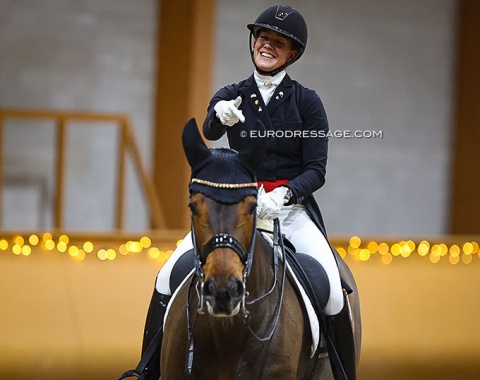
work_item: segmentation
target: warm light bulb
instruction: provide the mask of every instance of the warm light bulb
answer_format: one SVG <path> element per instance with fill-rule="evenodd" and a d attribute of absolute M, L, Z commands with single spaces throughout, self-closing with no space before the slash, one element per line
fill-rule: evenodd
<path fill-rule="evenodd" d="M 27 256 L 29 256 L 32 252 L 32 250 L 30 246 L 27 245 L 23 245 L 25 246 L 22 246 L 21 251 L 22 255 Z"/>
<path fill-rule="evenodd" d="M 39 242 L 39 237 L 36 235 L 30 235 L 29 239 L 29 243 L 33 246 L 36 246 Z"/>
<path fill-rule="evenodd" d="M 70 246 L 72 247 L 69 247 L 68 252 L 71 257 L 76 257 L 78 255 L 79 251 L 78 247 L 74 246 Z"/>
<path fill-rule="evenodd" d="M 151 239 L 148 237 L 145 236 L 140 239 L 140 245 L 144 248 L 149 248 L 151 245 Z"/>
<path fill-rule="evenodd" d="M 16 244 L 12 246 L 12 252 L 16 255 L 20 255 L 22 251 L 22 247 L 20 245 Z"/>
<path fill-rule="evenodd" d="M 383 242 L 378 245 L 378 252 L 382 255 L 383 255 L 389 252 L 389 245 L 384 242 Z"/>
<path fill-rule="evenodd" d="M 158 259 L 160 255 L 160 250 L 158 249 L 159 248 L 153 247 L 149 249 L 148 254 L 152 259 Z"/>
<path fill-rule="evenodd" d="M 378 250 L 378 244 L 376 242 L 372 241 L 367 244 L 367 248 L 370 252 L 371 253 L 376 253 Z"/>
<path fill-rule="evenodd" d="M 101 249 L 97 252 L 97 256 L 100 260 L 105 261 L 107 259 L 108 255 L 106 250 L 105 249 Z"/>
<path fill-rule="evenodd" d="M 393 257 L 388 251 L 381 256 L 381 259 L 382 263 L 387 265 L 391 263 L 393 261 Z"/>
<path fill-rule="evenodd" d="M 354 248 L 358 248 L 361 244 L 361 239 L 357 236 L 352 236 L 350 239 L 350 245 Z"/>
<path fill-rule="evenodd" d="M 110 260 L 110 261 L 115 259 L 117 255 L 115 250 L 113 249 L 108 249 L 107 252 L 107 259 Z"/>
<path fill-rule="evenodd" d="M 93 252 L 94 246 L 92 242 L 88 241 L 86 241 L 83 245 L 83 249 L 86 253 L 90 253 Z"/>
<path fill-rule="evenodd" d="M 474 249 L 474 247 L 472 243 L 468 242 L 463 245 L 462 249 L 465 255 L 471 255 L 473 253 Z"/>
<path fill-rule="evenodd" d="M 20 246 L 23 246 L 24 242 L 24 238 L 21 236 L 16 236 L 14 240 L 14 243 Z"/>
<path fill-rule="evenodd" d="M 5 250 L 3 251 L 7 250 L 9 245 L 7 240 L 3 239 L 1 239 L 0 242 L 0 250 Z"/>

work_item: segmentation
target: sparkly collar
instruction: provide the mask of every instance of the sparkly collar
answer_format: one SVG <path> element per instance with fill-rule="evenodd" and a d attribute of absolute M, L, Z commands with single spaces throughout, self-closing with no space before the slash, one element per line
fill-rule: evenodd
<path fill-rule="evenodd" d="M 262 90 L 269 90 L 278 86 L 284 78 L 286 74 L 286 71 L 284 70 L 274 76 L 268 76 L 259 74 L 255 69 L 254 73 L 254 77 L 258 87 Z"/>

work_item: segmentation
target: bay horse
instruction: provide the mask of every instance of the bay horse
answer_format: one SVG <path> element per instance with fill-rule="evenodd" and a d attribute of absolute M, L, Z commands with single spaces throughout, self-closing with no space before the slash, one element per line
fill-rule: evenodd
<path fill-rule="evenodd" d="M 311 355 L 312 338 L 305 308 L 295 288 L 286 278 L 285 263 L 275 255 L 275 247 L 256 228 L 256 186 L 254 174 L 249 177 L 246 167 L 255 168 L 259 148 L 253 146 L 247 151 L 238 153 L 229 149 L 208 149 L 202 139 L 193 118 L 187 123 L 182 136 L 185 153 L 192 169 L 189 204 L 192 222 L 192 236 L 196 268 L 177 290 L 170 304 L 165 326 L 161 355 L 162 380 L 194 379 L 198 380 L 263 379 L 299 380 L 306 379 L 333 379 L 328 356 L 323 354 L 312 366 Z M 354 290 L 349 296 L 356 347 L 356 359 L 358 364 L 360 348 L 361 330 L 358 293 L 352 273 L 342 259 L 338 257 L 339 269 L 343 278 Z M 217 175 L 220 168 L 208 165 L 218 156 L 230 171 L 222 171 L 223 183 L 211 181 L 209 175 Z M 225 202 L 223 197 L 230 189 L 234 201 Z M 205 178 L 197 178 L 199 173 L 208 173 Z M 197 191 L 200 187 L 207 190 Z"/>

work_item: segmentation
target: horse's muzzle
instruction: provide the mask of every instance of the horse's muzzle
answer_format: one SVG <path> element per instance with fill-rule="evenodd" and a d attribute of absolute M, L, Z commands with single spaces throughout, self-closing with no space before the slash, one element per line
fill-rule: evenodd
<path fill-rule="evenodd" d="M 205 281 L 204 293 L 209 314 L 216 317 L 228 317 L 235 316 L 240 311 L 242 299 L 244 295 L 244 289 L 243 282 L 237 278 L 231 277 L 223 281 L 215 278 L 210 278 Z"/>

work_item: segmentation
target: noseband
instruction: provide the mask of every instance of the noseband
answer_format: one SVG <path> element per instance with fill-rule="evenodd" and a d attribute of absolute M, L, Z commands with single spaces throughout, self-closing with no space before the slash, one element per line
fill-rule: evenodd
<path fill-rule="evenodd" d="M 255 236 L 255 229 L 253 229 L 252 238 L 252 243 L 248 253 L 242 245 L 236 238 L 229 234 L 225 233 L 221 233 L 217 234 L 208 241 L 205 245 L 202 251 L 197 253 L 198 255 L 199 261 L 203 266 L 209 254 L 216 249 L 221 248 L 227 248 L 233 250 L 239 257 L 241 261 L 245 266 L 246 276 L 248 276 L 251 262 L 253 257 L 253 247 Z M 247 266 L 249 267 L 247 271 Z"/>
<path fill-rule="evenodd" d="M 204 293 L 205 275 L 203 267 L 210 253 L 219 248 L 225 248 L 233 250 L 239 257 L 244 266 L 242 283 L 244 290 L 242 300 L 242 310 L 245 310 L 245 306 L 246 302 L 245 297 L 247 296 L 246 287 L 246 278 L 250 275 L 253 258 L 253 252 L 255 243 L 256 231 L 256 212 L 254 216 L 253 226 L 251 236 L 251 243 L 248 252 L 243 246 L 235 237 L 227 233 L 218 233 L 211 238 L 204 246 L 202 250 L 199 249 L 197 241 L 195 227 L 193 221 L 193 214 L 191 214 L 191 227 L 195 261 L 195 268 L 196 274 L 199 278 L 199 290 L 197 287 L 197 292 L 199 297 L 198 314 L 204 314 Z"/>

